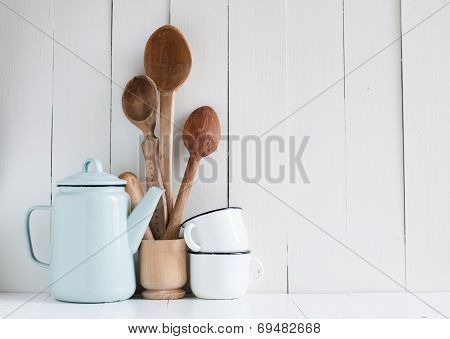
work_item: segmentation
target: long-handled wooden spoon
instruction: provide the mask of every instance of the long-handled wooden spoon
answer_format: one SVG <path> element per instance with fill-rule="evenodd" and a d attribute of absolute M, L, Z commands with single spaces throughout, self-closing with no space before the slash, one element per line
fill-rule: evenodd
<path fill-rule="evenodd" d="M 164 188 L 163 182 L 159 165 L 159 140 L 155 136 L 154 132 L 156 124 L 157 113 L 159 104 L 159 97 L 157 88 L 154 82 L 148 76 L 135 76 L 126 86 L 122 98 L 122 102 L 123 110 L 128 120 L 144 132 L 144 140 L 141 145 L 146 164 L 146 183 L 147 189 L 153 186 Z M 156 239 L 160 239 L 165 232 L 167 221 L 167 207 L 164 194 L 158 204 L 150 223 L 150 226 Z"/>
<path fill-rule="evenodd" d="M 152 34 L 148 40 L 145 48 L 144 59 L 144 65 L 146 74 L 154 80 L 161 93 L 160 124 L 160 139 L 161 143 L 160 158 L 161 170 L 163 178 L 168 209 L 168 213 L 171 213 L 173 204 L 172 197 L 172 165 L 174 106 L 174 91 L 180 87 L 188 77 L 192 63 L 191 55 L 187 41 L 182 34 L 176 27 L 170 25 L 166 25 L 161 27 Z"/>
<path fill-rule="evenodd" d="M 220 138 L 220 123 L 216 113 L 211 107 L 203 106 L 192 112 L 185 124 L 183 130 L 183 139 L 185 146 L 190 153 L 190 157 L 186 168 L 181 186 L 177 197 L 174 209 L 171 215 L 167 229 L 164 235 L 163 239 L 174 239 L 178 238 L 180 228 L 186 203 L 201 159 L 209 155 L 217 149 Z"/>
<path fill-rule="evenodd" d="M 130 172 L 125 172 L 121 174 L 120 173 L 119 178 L 127 181 L 126 188 L 125 186 L 125 191 L 129 194 L 131 203 L 131 209 L 132 211 L 142 198 L 143 197 L 143 193 L 138 181 L 137 177 L 134 173 Z M 154 240 L 153 234 L 148 226 L 143 238 L 146 240 Z"/>

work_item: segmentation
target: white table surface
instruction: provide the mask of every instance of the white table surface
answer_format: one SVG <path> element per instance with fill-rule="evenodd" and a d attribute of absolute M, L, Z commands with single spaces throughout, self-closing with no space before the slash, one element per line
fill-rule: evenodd
<path fill-rule="evenodd" d="M 238 300 L 225 300 L 221 301 L 207 300 L 202 300 L 191 297 L 170 301 L 151 301 L 140 299 L 132 299 L 121 302 L 102 304 L 72 304 L 55 301 L 49 294 L 17 293 L 0 293 L 0 317 L 5 318 L 137 318 L 286 318 L 376 318 L 384 319 L 389 318 L 441 318 L 450 316 L 450 293 L 422 293 L 414 295 L 405 293 L 373 293 L 337 294 L 249 294 Z"/>

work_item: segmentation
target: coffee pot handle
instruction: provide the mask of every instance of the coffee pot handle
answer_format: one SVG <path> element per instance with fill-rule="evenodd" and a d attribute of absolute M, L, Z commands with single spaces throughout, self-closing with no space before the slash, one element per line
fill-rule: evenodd
<path fill-rule="evenodd" d="M 27 212 L 26 212 L 24 224 L 25 232 L 25 236 L 27 248 L 29 254 L 34 263 L 39 266 L 44 268 L 48 268 L 50 264 L 42 262 L 36 258 L 33 248 L 31 239 L 30 224 L 30 219 L 32 212 L 39 209 L 42 210 L 47 210 L 52 211 L 52 206 L 34 206 L 30 208 L 29 208 Z"/>
<path fill-rule="evenodd" d="M 194 223 L 190 223 L 185 227 L 184 232 L 184 238 L 187 245 L 193 252 L 199 252 L 201 249 L 200 245 L 197 244 L 192 238 L 192 229 L 195 228 L 195 224 Z"/>

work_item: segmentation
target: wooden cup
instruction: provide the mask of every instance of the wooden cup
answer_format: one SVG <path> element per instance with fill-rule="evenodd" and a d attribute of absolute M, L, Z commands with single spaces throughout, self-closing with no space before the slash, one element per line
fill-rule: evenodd
<path fill-rule="evenodd" d="M 186 255 L 186 247 L 184 239 L 177 239 L 175 240 L 143 240 L 140 247 L 140 281 L 145 290 L 141 294 L 144 299 L 160 300 L 163 299 L 176 299 L 183 298 L 187 292 L 183 288 L 187 280 Z"/>

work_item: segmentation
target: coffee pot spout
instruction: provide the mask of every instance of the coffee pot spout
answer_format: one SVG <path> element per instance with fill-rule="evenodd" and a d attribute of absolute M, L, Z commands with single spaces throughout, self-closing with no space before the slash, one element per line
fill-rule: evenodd
<path fill-rule="evenodd" d="M 151 187 L 146 193 L 128 217 L 127 227 L 128 239 L 130 249 L 131 253 L 136 253 L 151 219 L 159 200 L 164 192 L 164 190 L 160 188 L 156 187 Z"/>

